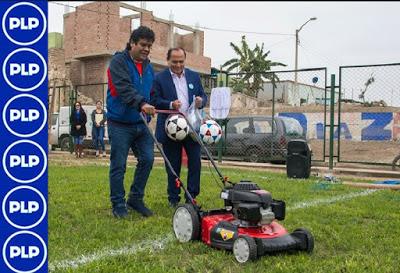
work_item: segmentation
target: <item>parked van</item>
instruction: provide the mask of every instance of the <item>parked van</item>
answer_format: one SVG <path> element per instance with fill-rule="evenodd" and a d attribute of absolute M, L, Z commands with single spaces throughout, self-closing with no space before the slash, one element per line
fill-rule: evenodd
<path fill-rule="evenodd" d="M 53 151 L 56 148 L 61 148 L 62 151 L 70 151 L 70 108 L 71 107 L 67 106 L 60 107 L 60 112 L 53 113 L 52 117 L 52 121 L 50 134 L 49 139 L 49 143 Z M 94 148 L 92 137 L 92 130 L 93 124 L 91 119 L 91 115 L 92 111 L 96 109 L 96 105 L 81 105 L 87 115 L 87 119 L 86 128 L 87 134 L 84 139 L 84 148 Z M 105 130 L 104 141 L 106 145 L 109 142 L 107 126 L 105 126 Z"/>

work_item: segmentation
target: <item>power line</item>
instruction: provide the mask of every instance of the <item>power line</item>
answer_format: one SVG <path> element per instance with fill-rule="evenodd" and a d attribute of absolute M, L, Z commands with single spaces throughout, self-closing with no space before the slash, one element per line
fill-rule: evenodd
<path fill-rule="evenodd" d="M 295 36 L 294 34 L 280 33 L 263 32 L 259 32 L 240 30 L 227 29 L 211 28 L 203 26 L 198 26 L 198 28 L 208 30 L 214 31 L 229 32 L 241 33 L 250 34 L 267 35 L 271 35 L 288 36 Z"/>
<path fill-rule="evenodd" d="M 336 61 L 330 57 L 326 56 L 325 54 L 321 54 L 319 51 L 315 50 L 311 50 L 309 46 L 308 47 L 309 43 L 307 41 L 306 43 L 307 49 L 305 47 L 300 44 L 300 45 L 303 49 L 307 50 L 314 55 L 316 56 L 318 55 L 319 57 L 325 59 L 323 60 L 328 62 L 326 63 L 335 64 L 335 66 L 340 66 L 342 61 L 339 57 L 335 56 Z M 302 42 L 304 46 L 304 39 L 302 39 L 303 42 Z"/>
<path fill-rule="evenodd" d="M 66 4 L 54 2 L 50 2 L 48 3 L 55 4 L 61 6 L 74 8 L 76 11 L 79 7 L 79 10 L 87 11 L 100 14 L 109 15 L 120 16 L 119 14 L 115 14 L 107 12 L 103 12 L 96 10 L 92 10 L 87 8 L 81 7 L 78 5 L 79 6 L 74 6 Z"/>
<path fill-rule="evenodd" d="M 282 40 L 272 44 L 266 47 L 268 49 L 269 49 L 276 46 L 277 45 L 278 45 L 285 42 L 293 39 L 295 37 L 290 37 L 286 39 L 284 39 Z"/>
<path fill-rule="evenodd" d="M 312 67 L 312 64 L 310 63 L 312 63 L 309 58 L 309 52 L 306 50 L 304 50 L 304 54 L 305 52 L 304 56 L 306 57 L 307 64 L 308 62 L 309 67 Z M 303 49 L 305 48 L 301 46 Z"/>
<path fill-rule="evenodd" d="M 211 31 L 230 32 L 246 34 L 270 35 L 283 36 L 295 36 L 294 34 L 280 33 L 263 32 L 259 32 L 240 30 L 228 29 L 212 28 L 204 26 L 192 26 L 190 27 L 197 28 Z M 80 10 L 88 11 L 100 14 L 119 16 L 121 16 L 118 14 L 108 13 L 81 7 L 79 7 L 79 11 Z M 76 9 L 78 8 L 78 6 L 74 6 L 66 4 L 55 2 L 49 2 L 49 3 L 57 5 L 66 7 L 70 7 Z"/>

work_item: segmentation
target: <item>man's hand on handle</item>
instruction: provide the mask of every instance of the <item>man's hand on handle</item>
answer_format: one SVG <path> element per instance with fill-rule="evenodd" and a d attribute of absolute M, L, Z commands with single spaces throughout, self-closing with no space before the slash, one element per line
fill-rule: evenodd
<path fill-rule="evenodd" d="M 198 96 L 196 97 L 195 98 L 195 106 L 196 108 L 200 108 L 202 105 L 202 101 L 203 101 L 202 97 Z"/>
<path fill-rule="evenodd" d="M 143 112 L 149 115 L 154 116 L 155 112 L 155 107 L 147 103 L 146 103 L 142 105 L 141 110 Z"/>
<path fill-rule="evenodd" d="M 177 110 L 181 107 L 182 103 L 178 100 L 176 100 L 172 102 L 172 106 L 174 110 Z"/>

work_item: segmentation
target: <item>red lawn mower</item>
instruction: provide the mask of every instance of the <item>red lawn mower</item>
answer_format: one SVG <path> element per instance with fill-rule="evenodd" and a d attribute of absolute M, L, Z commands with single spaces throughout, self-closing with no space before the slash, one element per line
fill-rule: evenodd
<path fill-rule="evenodd" d="M 188 120 L 187 122 L 195 139 L 201 146 L 218 174 L 223 186 L 220 196 L 224 201 L 224 208 L 205 211 L 198 205 L 184 186 L 181 180 L 173 169 L 162 148 L 152 133 L 151 134 L 167 165 L 176 177 L 176 186 L 182 188 L 191 203 L 181 204 L 176 208 L 172 222 L 174 234 L 180 242 L 188 242 L 192 240 L 200 240 L 212 247 L 232 251 L 237 261 L 242 264 L 267 254 L 285 251 L 304 251 L 311 253 L 314 247 L 314 237 L 307 229 L 299 228 L 290 233 L 277 222 L 285 219 L 285 202 L 273 199 L 270 192 L 260 189 L 258 185 L 250 181 L 241 181 L 237 183 L 229 181 L 227 177 L 223 177 L 209 152 Z M 158 113 L 182 114 L 176 111 L 157 110 Z M 141 113 L 142 118 L 150 131 L 145 116 Z"/>

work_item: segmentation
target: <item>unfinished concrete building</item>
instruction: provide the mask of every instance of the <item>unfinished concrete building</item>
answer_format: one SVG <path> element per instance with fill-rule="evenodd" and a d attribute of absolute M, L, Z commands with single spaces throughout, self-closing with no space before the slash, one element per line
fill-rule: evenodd
<path fill-rule="evenodd" d="M 52 55 L 57 54 L 59 59 L 63 57 L 65 61 L 66 80 L 74 86 L 79 86 L 81 95 L 94 97 L 93 100 L 104 98 L 103 86 L 89 86 L 107 82 L 106 71 L 111 58 L 115 52 L 124 49 L 132 31 L 140 25 L 148 26 L 155 32 L 156 38 L 151 51 L 150 58 L 156 72 L 161 70 L 167 66 L 166 57 L 167 50 L 171 47 L 183 47 L 187 53 L 187 60 L 186 67 L 195 70 L 201 74 L 206 88 L 210 88 L 211 81 L 209 77 L 211 70 L 211 59 L 204 56 L 204 32 L 194 28 L 176 23 L 172 20 L 167 20 L 155 17 L 150 11 L 120 2 L 93 2 L 76 7 L 75 11 L 64 14 L 64 27 L 63 50 L 57 49 L 56 53 L 49 49 Z M 177 29 L 184 30 L 185 34 L 177 34 Z M 83 89 L 83 85 L 88 86 Z M 129 15 L 121 15 L 124 13 Z"/>

